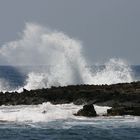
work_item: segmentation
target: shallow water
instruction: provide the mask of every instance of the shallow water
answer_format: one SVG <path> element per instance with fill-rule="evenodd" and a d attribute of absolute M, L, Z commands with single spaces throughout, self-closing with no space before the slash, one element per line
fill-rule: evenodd
<path fill-rule="evenodd" d="M 140 117 L 132 116 L 127 116 L 123 117 L 119 116 L 115 117 L 97 117 L 93 118 L 79 117 L 74 116 L 73 113 L 77 112 L 82 106 L 78 106 L 71 104 L 57 105 L 53 105 L 49 103 L 45 103 L 40 105 L 20 106 L 1 106 L 0 109 L 1 110 L 0 115 L 0 139 L 5 140 L 42 140 L 68 140 L 66 139 L 87 140 L 92 139 L 99 140 L 125 140 L 123 139 L 130 140 L 140 140 Z M 101 115 L 105 113 L 108 107 L 103 107 L 95 106 L 97 113 Z M 42 112 L 46 109 L 46 113 Z"/>

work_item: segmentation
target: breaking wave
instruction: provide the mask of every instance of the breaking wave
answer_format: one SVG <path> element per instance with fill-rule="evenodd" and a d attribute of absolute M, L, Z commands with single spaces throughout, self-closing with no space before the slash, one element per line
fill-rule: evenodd
<path fill-rule="evenodd" d="M 110 109 L 110 107 L 106 106 L 100 106 L 94 105 L 95 109 L 97 113 L 100 117 L 90 118 L 85 117 L 81 116 L 74 116 L 73 114 L 77 113 L 78 110 L 82 108 L 82 105 L 75 105 L 71 103 L 72 104 L 64 104 L 54 105 L 48 102 L 46 103 L 45 103 L 37 105 L 31 105 L 5 106 L 0 106 L 0 123 L 2 122 L 21 123 L 33 124 L 33 123 L 37 125 L 37 124 L 42 122 L 43 124 L 46 123 L 49 125 L 49 122 L 54 122 L 58 120 L 60 121 L 61 120 L 66 123 L 64 126 L 64 127 L 68 125 L 70 122 L 70 127 L 74 125 L 91 124 L 95 127 L 95 124 L 100 124 L 102 128 L 103 127 L 106 127 L 107 124 L 112 122 L 114 127 L 115 126 L 116 127 L 119 123 L 119 125 L 122 123 L 127 123 L 130 125 L 131 121 L 134 126 L 139 125 L 140 119 L 139 117 L 131 116 L 125 116 L 107 117 L 101 116 L 107 113 L 107 109 Z M 115 123 L 117 124 L 114 125 L 114 122 Z M 66 122 L 64 121 L 67 120 Z"/>
<path fill-rule="evenodd" d="M 104 68 L 97 71 L 96 72 L 87 67 L 88 65 L 82 53 L 82 46 L 81 42 L 72 38 L 61 32 L 51 30 L 36 24 L 27 23 L 25 29 L 21 35 L 20 39 L 4 44 L 0 49 L 1 60 L 2 59 L 7 62 L 7 65 L 11 65 L 13 66 L 18 65 L 27 66 L 31 65 L 34 66 L 45 65 L 50 67 L 42 72 L 42 70 L 34 71 L 33 69 L 29 71 L 27 78 L 23 87 L 29 90 L 32 89 L 45 88 L 49 88 L 52 86 L 62 86 L 78 84 L 110 84 L 127 82 L 131 82 L 134 80 L 132 75 L 132 71 L 130 67 L 127 63 L 120 59 L 111 59 L 105 64 Z M 2 91 L 4 86 L 2 82 L 0 82 L 0 87 Z M 20 90 L 23 88 L 19 88 L 19 92 Z"/>
<path fill-rule="evenodd" d="M 62 119 L 71 119 L 78 118 L 73 115 L 74 114 L 78 111 L 78 110 L 82 108 L 82 106 L 78 106 L 73 104 L 66 104 L 58 105 L 54 105 L 48 102 L 38 105 L 28 105 L 10 106 L 0 106 L 0 121 L 15 122 L 49 122 Z M 107 106 L 102 107 L 98 106 L 95 105 L 95 108 L 98 114 L 101 115 L 106 114 L 107 110 L 111 107 L 105 107 Z M 81 119 L 84 117 L 80 117 L 77 119 Z"/>

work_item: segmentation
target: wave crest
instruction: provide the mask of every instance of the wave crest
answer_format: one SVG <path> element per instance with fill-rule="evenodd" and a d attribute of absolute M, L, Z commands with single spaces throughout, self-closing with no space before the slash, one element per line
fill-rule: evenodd
<path fill-rule="evenodd" d="M 122 60 L 112 59 L 106 63 L 104 69 L 97 72 L 92 71 L 85 66 L 89 66 L 88 65 L 84 57 L 81 52 L 82 52 L 82 47 L 81 42 L 71 38 L 65 34 L 61 32 L 56 31 L 52 31 L 42 26 L 30 23 L 27 23 L 25 28 L 22 34 L 20 39 L 9 43 L 7 43 L 0 48 L 0 54 L 2 55 L 3 59 L 7 61 L 7 64 L 14 65 L 46 65 L 51 67 L 42 73 L 43 72 L 36 72 L 33 70 L 31 70 L 26 81 L 24 88 L 28 89 L 28 90 L 32 89 L 43 88 L 54 86 L 63 86 L 75 84 L 112 84 L 116 83 L 129 82 L 133 81 L 131 70 L 128 64 Z"/>

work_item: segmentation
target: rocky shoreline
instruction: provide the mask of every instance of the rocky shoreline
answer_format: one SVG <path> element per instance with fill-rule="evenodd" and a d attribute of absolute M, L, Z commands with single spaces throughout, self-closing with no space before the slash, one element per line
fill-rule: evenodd
<path fill-rule="evenodd" d="M 125 83 L 110 85 L 74 85 L 63 87 L 53 87 L 49 89 L 40 89 L 28 91 L 25 88 L 22 93 L 12 92 L 13 93 L 8 92 L 4 93 L 0 92 L 0 105 L 33 105 L 40 104 L 44 102 L 51 102 L 52 104 L 56 104 L 73 103 L 78 105 L 85 104 L 95 104 L 103 106 L 109 106 L 116 109 L 118 111 L 116 108 L 124 108 L 130 110 L 125 112 L 121 115 L 130 114 L 127 112 L 132 112 L 133 108 L 135 108 L 135 110 L 140 110 L 140 82 L 133 82 L 131 83 Z M 107 114 L 111 115 L 116 114 L 112 111 Z M 135 115 L 134 111 L 133 114 Z M 116 115 L 118 114 L 117 112 Z"/>

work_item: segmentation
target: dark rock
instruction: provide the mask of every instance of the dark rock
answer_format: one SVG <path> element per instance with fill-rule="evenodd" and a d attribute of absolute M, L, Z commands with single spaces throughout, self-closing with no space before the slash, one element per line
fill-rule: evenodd
<path fill-rule="evenodd" d="M 110 109 L 107 110 L 107 116 L 118 116 L 127 115 L 131 115 L 140 116 L 140 106 L 132 106 L 128 107 L 114 107 Z"/>
<path fill-rule="evenodd" d="M 84 105 L 82 109 L 81 109 L 75 114 L 73 115 L 78 116 L 92 117 L 96 117 L 97 115 L 97 114 L 94 108 L 93 104 L 88 104 L 90 105 Z"/>
<path fill-rule="evenodd" d="M 41 113 L 46 114 L 48 112 L 45 110 Z"/>
<path fill-rule="evenodd" d="M 33 105 L 40 104 L 44 102 L 50 102 L 54 104 L 74 103 L 78 105 L 83 104 L 93 104 L 109 106 L 113 107 L 116 103 L 120 106 L 140 106 L 140 82 L 135 82 L 131 83 L 125 83 L 110 85 L 74 85 L 63 87 L 53 87 L 49 89 L 41 89 L 33 90 L 27 91 L 29 90 L 24 89 L 22 93 L 13 92 L 11 93 L 8 92 L 4 93 L 0 92 L 0 105 Z"/>
<path fill-rule="evenodd" d="M 87 104 L 85 103 L 87 102 L 83 99 L 78 99 L 72 103 L 76 104 L 75 105 Z"/>
<path fill-rule="evenodd" d="M 24 88 L 23 87 L 23 92 L 28 92 L 28 90 Z"/>

